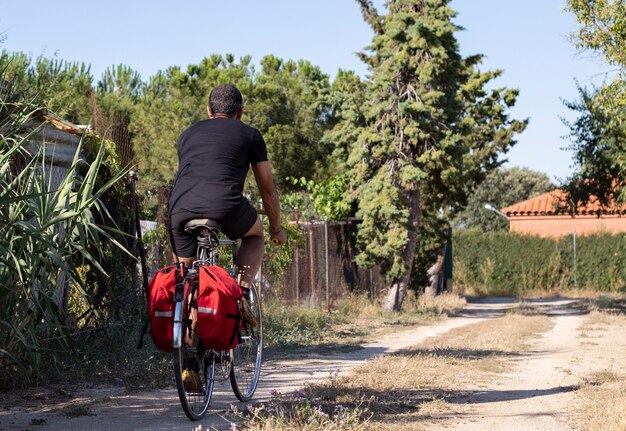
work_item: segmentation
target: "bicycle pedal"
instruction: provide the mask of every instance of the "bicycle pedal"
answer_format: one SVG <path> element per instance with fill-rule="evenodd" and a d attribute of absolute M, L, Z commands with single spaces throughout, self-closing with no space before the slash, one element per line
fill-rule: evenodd
<path fill-rule="evenodd" d="M 183 386 L 188 394 L 203 394 L 204 390 L 202 382 L 199 375 L 194 370 L 185 369 L 182 373 Z"/>

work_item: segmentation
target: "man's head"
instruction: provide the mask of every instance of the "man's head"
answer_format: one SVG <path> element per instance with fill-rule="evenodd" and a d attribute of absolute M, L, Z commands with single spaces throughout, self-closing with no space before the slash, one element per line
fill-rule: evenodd
<path fill-rule="evenodd" d="M 228 84 L 223 84 L 215 87 L 210 93 L 208 106 L 209 116 L 213 116 L 221 114 L 231 117 L 239 116 L 243 107 L 243 99 L 241 93 L 234 85 Z"/>

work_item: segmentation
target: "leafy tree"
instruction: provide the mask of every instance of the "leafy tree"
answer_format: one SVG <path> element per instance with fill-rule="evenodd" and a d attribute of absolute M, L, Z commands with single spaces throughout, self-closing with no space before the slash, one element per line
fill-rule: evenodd
<path fill-rule="evenodd" d="M 328 169 L 329 174 L 343 174 L 349 170 L 347 163 L 351 148 L 358 138 L 360 131 L 359 127 L 363 127 L 365 123 L 364 107 L 366 98 L 366 84 L 353 71 L 345 71 L 340 69 L 332 85 L 328 100 L 330 111 L 328 128 L 321 141 L 326 148 L 331 148 Z"/>
<path fill-rule="evenodd" d="M 89 67 L 83 63 L 72 63 L 54 58 L 37 57 L 34 61 L 27 55 L 22 53 L 13 53 L 3 50 L 0 56 L 0 69 L 2 73 L 3 96 L 8 96 L 7 102 L 16 101 L 27 101 L 36 105 L 45 107 L 67 120 L 79 124 L 86 124 L 90 122 L 91 114 L 89 99 L 92 88 L 92 78 Z"/>
<path fill-rule="evenodd" d="M 367 101 L 363 109 L 365 126 L 358 128 L 358 138 L 352 149 L 349 162 L 353 181 L 351 197 L 358 202 L 358 215 L 363 218 L 357 238 L 363 250 L 357 258 L 359 265 L 370 266 L 378 262 L 391 285 L 384 306 L 388 310 L 399 310 L 410 283 L 418 242 L 418 233 L 441 230 L 423 228 L 441 225 L 440 213 L 453 213 L 464 206 L 469 191 L 484 178 L 485 172 L 498 166 L 498 155 L 514 144 L 513 133 L 523 131 L 526 123 L 509 119 L 505 109 L 515 103 L 517 91 L 502 89 L 486 91 L 485 84 L 498 76 L 499 72 L 480 73 L 476 68 L 481 56 L 461 58 L 454 34 L 459 28 L 450 21 L 456 15 L 448 6 L 448 0 L 397 0 L 387 2 L 388 13 L 382 17 L 368 0 L 359 0 L 364 17 L 375 32 L 369 54 L 361 54 L 361 58 L 369 65 L 371 77 L 367 87 Z"/>
<path fill-rule="evenodd" d="M 578 170 L 561 186 L 566 192 L 569 199 L 564 206 L 573 211 L 579 206 L 593 199 L 604 208 L 613 206 L 618 201 L 626 202 L 626 114 L 616 115 L 597 97 L 598 93 L 592 93 L 579 87 L 580 100 L 576 102 L 565 102 L 567 107 L 580 113 L 579 117 L 573 122 L 563 121 L 569 128 L 571 133 L 568 137 L 571 142 L 569 148 L 574 154 L 575 165 Z"/>
<path fill-rule="evenodd" d="M 138 101 L 142 94 L 143 83 L 138 72 L 127 66 L 121 64 L 114 67 L 110 67 L 105 70 L 101 79 L 97 84 L 98 100 L 100 106 L 109 112 L 114 113 L 120 112 L 126 114 L 130 114 L 133 110 L 134 106 Z"/>
<path fill-rule="evenodd" d="M 617 200 L 626 203 L 626 2 L 622 0 L 567 0 L 567 10 L 573 12 L 580 25 L 578 32 L 573 36 L 577 47 L 598 53 L 610 64 L 617 67 L 613 78 L 602 85 L 600 89 L 591 92 L 579 88 L 580 100 L 576 102 L 565 102 L 566 106 L 580 113 L 580 117 L 573 123 L 566 123 L 572 132 L 569 137 L 572 142 L 570 149 L 574 151 L 574 159 L 579 170 L 562 186 L 570 194 L 571 204 L 576 205 L 590 201 L 594 195 L 602 205 L 606 206 Z"/>
<path fill-rule="evenodd" d="M 282 207 L 289 210 L 294 209 L 298 209 L 302 218 L 313 219 L 320 219 L 326 217 L 330 220 L 345 220 L 350 214 L 351 209 L 350 204 L 345 198 L 345 194 L 348 183 L 348 178 L 346 174 L 341 174 L 332 177 L 322 182 L 318 183 L 303 177 L 297 178 L 289 177 L 288 180 L 295 186 L 302 190 L 286 194 L 281 197 Z"/>
<path fill-rule="evenodd" d="M 573 36 L 577 47 L 592 50 L 601 54 L 607 62 L 623 67 L 626 63 L 626 2 L 622 0 L 567 0 L 567 10 L 573 12 L 580 25 L 578 32 Z"/>
<path fill-rule="evenodd" d="M 250 114 L 250 123 L 262 132 L 267 143 L 277 185 L 283 189 L 291 187 L 286 177 L 304 177 L 322 180 L 328 177 L 323 168 L 326 164 L 327 150 L 320 142 L 327 127 L 328 107 L 326 100 L 330 90 L 329 77 L 316 66 L 307 61 L 284 61 L 272 55 L 268 55 L 261 60 L 262 69 L 255 79 L 253 110 Z"/>
<path fill-rule="evenodd" d="M 507 229 L 508 223 L 504 218 L 487 210 L 483 207 L 488 203 L 499 209 L 552 190 L 554 186 L 546 174 L 528 169 L 515 167 L 509 169 L 499 168 L 488 174 L 483 183 L 480 184 L 470 196 L 466 208 L 453 219 L 452 226 L 459 228 L 477 228 L 484 232 L 490 232 Z"/>
<path fill-rule="evenodd" d="M 137 104 L 142 95 L 143 83 L 139 74 L 131 68 L 122 64 L 106 69 L 97 85 L 97 96 L 93 102 L 93 114 L 92 125 L 95 131 L 100 136 L 112 140 L 116 145 L 117 152 L 123 164 L 128 166 L 133 164 L 134 155 L 132 145 L 132 135 L 129 131 L 129 125 Z"/>

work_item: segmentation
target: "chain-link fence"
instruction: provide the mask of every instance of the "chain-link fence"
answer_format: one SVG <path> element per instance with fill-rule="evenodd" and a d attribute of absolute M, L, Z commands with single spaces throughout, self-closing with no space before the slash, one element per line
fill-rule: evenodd
<path fill-rule="evenodd" d="M 133 146 L 130 133 L 128 129 L 129 123 L 129 114 L 121 112 L 106 113 L 96 102 L 95 94 L 92 92 L 90 99 L 92 115 L 92 127 L 96 135 L 100 137 L 114 142 L 117 154 L 120 158 L 121 163 L 124 167 L 132 165 L 134 158 Z"/>

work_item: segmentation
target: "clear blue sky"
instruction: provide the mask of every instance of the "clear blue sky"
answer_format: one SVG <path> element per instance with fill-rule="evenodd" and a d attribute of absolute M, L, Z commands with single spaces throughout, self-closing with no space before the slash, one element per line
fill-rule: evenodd
<path fill-rule="evenodd" d="M 157 71 L 173 65 L 186 66 L 212 54 L 251 55 L 255 64 L 267 53 L 286 59 L 307 59 L 333 77 L 339 68 L 354 70 L 362 76 L 367 74 L 366 68 L 354 54 L 369 44 L 373 33 L 362 20 L 357 3 L 352 0 L 322 0 L 312 1 L 272 0 L 210 1 L 110 0 L 103 2 L 68 0 L 55 2 L 0 0 L 0 31 L 7 37 L 1 47 L 10 51 L 21 51 L 37 56 L 41 54 L 90 64 L 96 81 L 108 66 L 123 63 L 135 69 L 146 79 Z M 530 125 L 518 139 L 518 143 L 506 156 L 509 160 L 506 166 L 523 166 L 546 173 L 554 181 L 555 177 L 566 177 L 571 171 L 571 155 L 562 149 L 568 142 L 560 138 L 568 132 L 559 117 L 574 118 L 560 101 L 577 99 L 575 78 L 583 85 L 600 82 L 609 68 L 587 53 L 579 54 L 568 40 L 568 34 L 576 29 L 576 23 L 572 15 L 563 12 L 564 0 L 452 0 L 451 5 L 458 13 L 455 22 L 466 29 L 457 35 L 462 55 L 481 53 L 486 56 L 483 69 L 504 69 L 504 75 L 495 84 L 520 89 L 520 98 L 512 113 L 516 118 L 530 118 Z M 375 4 L 381 9 L 384 1 L 375 0 Z"/>

